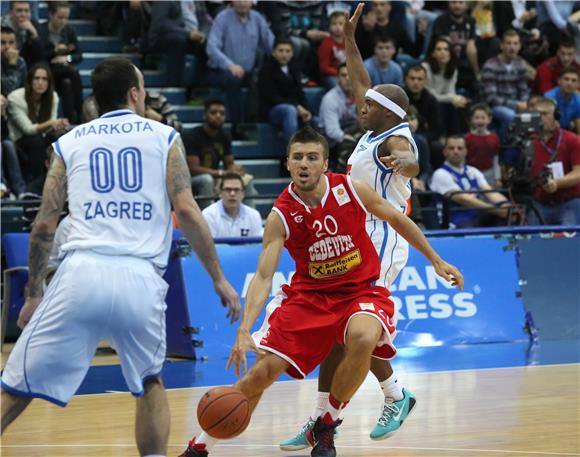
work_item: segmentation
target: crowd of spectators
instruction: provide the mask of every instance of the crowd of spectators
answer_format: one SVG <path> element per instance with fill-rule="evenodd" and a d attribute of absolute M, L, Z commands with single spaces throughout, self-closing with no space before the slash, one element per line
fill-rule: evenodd
<path fill-rule="evenodd" d="M 420 204 L 488 208 L 488 218 L 451 217 L 454 226 L 504 222 L 512 210 L 490 190 L 508 187 L 522 145 L 514 143 L 510 127 L 522 113 L 537 112 L 544 125 L 530 141 L 534 157 L 529 172 L 535 186 L 529 192 L 541 220 L 580 222 L 580 65 L 578 60 L 580 35 L 580 1 L 434 1 L 368 1 L 357 31 L 357 42 L 373 84 L 397 84 L 404 88 L 412 104 L 407 115 L 420 152 L 421 174 L 412 182 L 417 191 L 436 191 L 440 197 L 422 197 Z M 125 51 L 137 52 L 142 56 L 163 55 L 167 86 L 183 87 L 185 55 L 195 55 L 205 77 L 198 84 L 222 89 L 225 99 L 206 102 L 203 125 L 186 132 L 169 104 L 159 94 L 148 93 L 148 117 L 172 125 L 183 133 L 193 185 L 203 207 L 211 205 L 211 197 L 221 193 L 223 172 L 239 174 L 246 197 L 254 195 L 251 176 L 234 162 L 231 141 L 248 139 L 243 126 L 246 121 L 270 122 L 287 140 L 301 125 L 310 124 L 325 133 L 331 146 L 331 168 L 341 171 L 361 132 L 345 63 L 343 24 L 357 2 L 343 1 L 155 1 L 134 0 L 126 2 L 97 2 L 93 9 L 78 2 L 84 17 L 95 17 L 98 34 L 118 34 L 125 42 Z M 86 98 L 83 105 L 81 78 L 75 65 L 82 61 L 82 47 L 69 21 L 71 6 L 68 2 L 49 2 L 48 20 L 39 24 L 36 2 L 12 1 L 2 20 L 2 182 L 4 195 L 40 192 L 46 169 L 46 146 L 55 135 L 96 115 L 96 110 Z M 319 87 L 325 92 L 318 113 L 308 103 L 304 87 Z M 553 214 L 574 214 L 574 218 L 553 218 Z M 438 224 L 434 217 L 427 217 L 427 226 Z M 229 134 L 224 127 L 226 120 L 232 125 Z"/>

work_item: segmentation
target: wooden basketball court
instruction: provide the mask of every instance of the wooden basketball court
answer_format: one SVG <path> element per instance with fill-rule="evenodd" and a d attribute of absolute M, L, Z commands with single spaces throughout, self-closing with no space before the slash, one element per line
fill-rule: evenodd
<path fill-rule="evenodd" d="M 348 457 L 394 456 L 398 457 L 495 456 L 580 456 L 580 364 L 568 364 L 480 370 L 405 374 L 400 379 L 416 395 L 418 402 L 414 412 L 398 434 L 385 441 L 373 442 L 367 437 L 378 416 L 382 397 L 375 379 L 368 378 L 345 412 L 345 419 L 336 442 L 339 456 Z M 134 399 L 130 394 L 120 393 L 76 396 L 65 410 L 36 399 L 25 412 L 7 431 L 2 440 L 1 456 L 41 457 L 90 456 L 110 457 L 138 455 L 133 439 Z M 212 456 L 260 457 L 273 456 L 310 456 L 307 450 L 290 453 L 281 452 L 276 443 L 293 435 L 312 408 L 316 390 L 316 380 L 279 382 L 266 392 L 246 432 L 236 439 L 220 443 L 212 452 Z M 170 389 L 169 394 L 172 417 L 169 456 L 175 456 L 182 452 L 188 439 L 199 430 L 195 417 L 196 402 L 207 388 Z"/>

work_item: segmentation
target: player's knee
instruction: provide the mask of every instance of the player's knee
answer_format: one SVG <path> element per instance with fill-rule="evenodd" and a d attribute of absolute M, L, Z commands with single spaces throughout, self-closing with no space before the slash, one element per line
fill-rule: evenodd
<path fill-rule="evenodd" d="M 353 355 L 355 356 L 366 353 L 372 353 L 378 341 L 380 334 L 378 335 L 372 331 L 366 331 L 363 329 L 354 329 L 348 332 L 345 346 L 347 355 Z"/>

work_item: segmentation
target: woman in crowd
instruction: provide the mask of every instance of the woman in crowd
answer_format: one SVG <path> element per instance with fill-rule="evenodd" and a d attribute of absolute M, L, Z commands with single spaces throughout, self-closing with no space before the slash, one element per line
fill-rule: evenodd
<path fill-rule="evenodd" d="M 436 97 L 440 104 L 443 123 L 446 129 L 445 134 L 448 136 L 456 134 L 460 132 L 458 109 L 465 108 L 469 101 L 467 98 L 456 93 L 456 87 L 458 71 L 456 57 L 451 51 L 451 42 L 449 38 L 445 36 L 439 36 L 433 40 L 426 59 L 422 64 L 427 73 L 427 89 Z"/>
<path fill-rule="evenodd" d="M 67 119 L 57 118 L 57 110 L 59 99 L 54 90 L 54 85 L 49 66 L 43 62 L 33 66 L 28 72 L 25 86 L 15 90 L 8 95 L 8 123 L 11 139 L 16 143 L 24 177 L 30 191 L 40 194 L 46 171 L 46 150 L 52 139 L 57 134 L 68 127 L 69 123 Z"/>
<path fill-rule="evenodd" d="M 80 63 L 82 59 L 82 54 L 79 48 L 76 34 L 73 27 L 69 25 L 70 7 L 68 2 L 55 1 L 57 2 L 49 2 L 49 18 L 47 22 L 42 24 L 39 29 L 39 35 L 43 44 L 45 60 L 50 63 L 56 89 L 62 100 L 62 107 L 64 115 L 69 119 L 72 124 L 80 124 L 83 100 L 81 78 L 78 70 L 74 65 Z"/>

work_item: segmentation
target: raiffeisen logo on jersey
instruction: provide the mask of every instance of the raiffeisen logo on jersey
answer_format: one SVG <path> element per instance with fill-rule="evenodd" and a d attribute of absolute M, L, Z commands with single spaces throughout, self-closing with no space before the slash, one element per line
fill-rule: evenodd
<path fill-rule="evenodd" d="M 477 314 L 477 306 L 474 300 L 476 294 L 466 291 L 461 291 L 448 283 L 442 278 L 438 276 L 432 266 L 428 265 L 424 267 L 407 266 L 402 269 L 391 288 L 392 298 L 397 308 L 399 320 L 431 319 L 445 319 L 453 316 L 463 318 L 469 318 Z M 480 292 L 479 287 L 476 286 L 477 292 Z"/>

